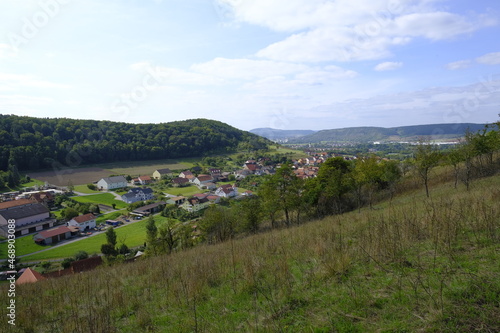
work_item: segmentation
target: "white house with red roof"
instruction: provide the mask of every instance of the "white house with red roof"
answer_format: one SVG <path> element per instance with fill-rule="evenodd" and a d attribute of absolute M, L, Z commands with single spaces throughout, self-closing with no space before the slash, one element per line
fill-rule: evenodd
<path fill-rule="evenodd" d="M 96 227 L 96 218 L 93 214 L 89 213 L 89 214 L 82 215 L 75 217 L 68 222 L 68 226 L 72 226 L 79 227 L 79 230 L 82 231 L 87 229 L 91 229 Z"/>
<path fill-rule="evenodd" d="M 227 184 L 221 186 L 216 190 L 215 195 L 219 196 L 220 197 L 227 198 L 234 197 L 238 195 L 238 191 L 236 186 L 234 185 Z"/>

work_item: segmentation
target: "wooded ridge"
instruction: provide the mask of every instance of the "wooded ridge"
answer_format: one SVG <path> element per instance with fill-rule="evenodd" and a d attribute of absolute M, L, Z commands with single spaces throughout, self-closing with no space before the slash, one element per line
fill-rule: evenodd
<path fill-rule="evenodd" d="M 205 119 L 196 119 L 155 124 L 135 124 L 109 121 L 81 120 L 62 118 L 39 118 L 10 115 L 0 115 L 0 170 L 8 170 L 11 165 L 15 165 L 19 170 L 34 170 L 53 167 L 55 162 L 66 165 L 77 159 L 80 165 L 104 162 L 129 161 L 202 156 L 213 153 L 233 151 L 239 149 L 265 149 L 270 141 L 254 134 L 240 130 L 222 122 Z"/>

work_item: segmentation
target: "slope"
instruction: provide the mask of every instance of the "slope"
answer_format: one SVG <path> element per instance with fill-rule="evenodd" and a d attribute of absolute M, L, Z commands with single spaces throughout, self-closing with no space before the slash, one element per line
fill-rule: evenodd
<path fill-rule="evenodd" d="M 416 141 L 421 137 L 425 137 L 432 140 L 449 139 L 457 139 L 462 137 L 467 129 L 474 132 L 484 129 L 485 124 L 462 123 L 456 124 L 444 124 L 422 125 L 408 126 L 388 128 L 376 127 L 357 127 L 337 129 L 325 130 L 319 131 L 313 134 L 290 140 L 291 143 L 310 143 L 333 142 L 350 142 L 363 143 L 377 141 Z"/>
<path fill-rule="evenodd" d="M 102 268 L 92 272 L 21 286 L 16 290 L 17 324 L 11 331 L 63 332 L 67 331 L 84 332 L 192 331 L 202 332 L 269 331 L 362 332 L 391 331 L 500 331 L 500 269 L 498 259 L 500 209 L 497 203 L 500 196 L 500 176 L 477 181 L 471 191 L 457 190 L 449 183 L 434 186 L 431 199 L 427 199 L 422 191 L 407 193 L 380 204 L 373 210 L 367 209 L 287 229 L 278 230 L 213 246 L 203 246 L 168 256 L 157 257 L 119 266 Z M 1 290 L 0 301 L 6 304 L 7 290 Z M 0 315 L 5 316 L 7 309 L 2 306 Z"/>

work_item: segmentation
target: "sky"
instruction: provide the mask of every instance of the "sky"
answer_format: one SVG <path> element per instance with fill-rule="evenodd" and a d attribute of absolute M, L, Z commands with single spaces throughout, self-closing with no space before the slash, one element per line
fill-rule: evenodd
<path fill-rule="evenodd" d="M 390 127 L 423 124 L 452 123 L 491 123 L 499 120 L 500 104 L 500 2 L 495 0 L 123 0 L 0 0 L 0 113 L 40 117 L 108 120 L 133 123 L 157 123 L 196 118 L 207 118 L 221 121 L 244 130 L 266 127 L 281 129 L 306 129 L 315 130 L 362 126 Z"/>

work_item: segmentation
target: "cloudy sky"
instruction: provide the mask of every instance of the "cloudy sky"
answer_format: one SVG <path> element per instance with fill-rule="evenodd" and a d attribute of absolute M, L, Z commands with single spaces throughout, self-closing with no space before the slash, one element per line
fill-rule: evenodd
<path fill-rule="evenodd" d="M 154 123 L 195 118 L 216 119 L 245 130 L 260 127 L 315 130 L 356 126 L 395 126 L 438 123 L 473 122 L 497 122 L 500 106 L 500 2 L 491 0 L 119 0 L 0 0 L 0 114 L 109 120 L 139 123 Z"/>

